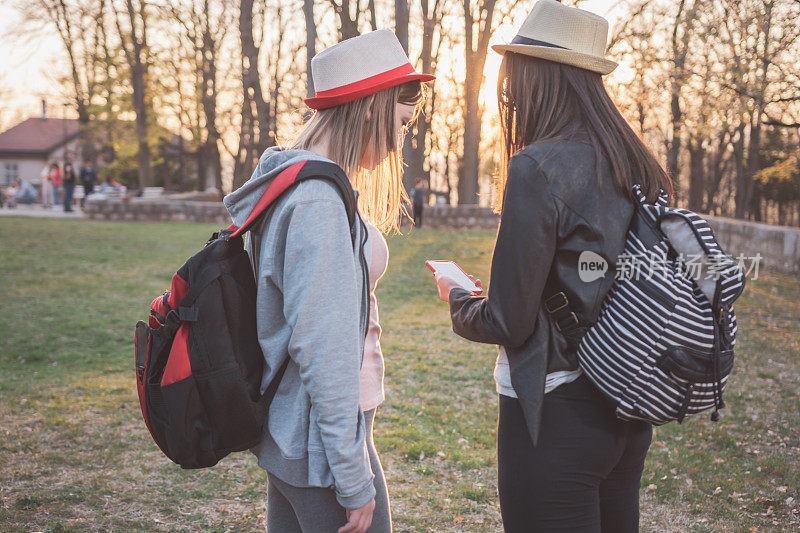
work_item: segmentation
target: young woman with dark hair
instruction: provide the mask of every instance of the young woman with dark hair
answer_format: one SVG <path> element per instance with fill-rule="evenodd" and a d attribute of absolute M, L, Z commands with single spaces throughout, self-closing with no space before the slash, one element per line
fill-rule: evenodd
<path fill-rule="evenodd" d="M 630 186 L 639 182 L 649 200 L 655 200 L 660 189 L 672 191 L 667 173 L 622 116 L 607 93 L 601 78 L 617 65 L 604 57 L 608 25 L 602 17 L 549 0 L 539 0 L 511 44 L 493 47 L 504 55 L 498 86 L 504 160 L 498 180 L 500 223 L 491 266 L 491 286 L 486 297 L 474 295 L 447 278 L 436 275 L 440 298 L 449 302 L 454 332 L 469 340 L 501 346 L 494 374 L 499 398 L 498 451 L 498 484 L 503 523 L 507 532 L 554 531 L 633 532 L 638 530 L 638 492 L 645 458 L 653 431 L 648 423 L 623 421 L 615 417 L 614 407 L 581 372 L 575 351 L 581 333 L 598 318 L 603 298 L 614 280 L 616 261 L 624 246 L 635 199 Z M 609 265 L 604 275 L 589 280 L 579 274 L 579 257 L 587 251 L 600 257 Z"/>

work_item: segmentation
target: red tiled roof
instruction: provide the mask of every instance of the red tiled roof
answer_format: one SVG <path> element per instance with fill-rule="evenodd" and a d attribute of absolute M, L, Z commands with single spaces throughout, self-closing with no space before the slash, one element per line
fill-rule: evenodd
<path fill-rule="evenodd" d="M 78 119 L 65 119 L 49 118 L 43 120 L 40 116 L 26 120 L 0 134 L 0 154 L 27 154 L 34 155 L 38 154 L 45 155 L 62 144 L 65 139 L 65 131 L 68 140 L 78 134 Z"/>

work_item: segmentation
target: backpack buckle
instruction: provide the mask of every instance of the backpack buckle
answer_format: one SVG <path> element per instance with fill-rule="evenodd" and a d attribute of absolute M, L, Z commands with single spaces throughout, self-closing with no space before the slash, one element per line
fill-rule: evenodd
<path fill-rule="evenodd" d="M 569 303 L 567 298 L 564 292 L 558 292 L 545 300 L 545 308 L 547 312 L 551 314 L 557 311 L 566 307 Z M 556 307 L 551 309 L 550 302 L 559 296 L 564 300 Z"/>
<path fill-rule="evenodd" d="M 199 313 L 196 306 L 186 307 L 180 306 L 177 308 L 169 311 L 166 318 L 168 322 L 172 321 L 172 323 L 177 324 L 185 321 L 188 322 L 197 322 Z"/>
<path fill-rule="evenodd" d="M 569 323 L 564 326 L 565 328 L 571 326 L 579 324 L 579 320 L 574 312 L 570 312 L 570 314 L 560 319 L 553 321 L 556 327 L 559 332 L 562 332 L 562 327 L 560 324 L 561 320 L 565 318 L 571 318 L 574 322 Z"/>

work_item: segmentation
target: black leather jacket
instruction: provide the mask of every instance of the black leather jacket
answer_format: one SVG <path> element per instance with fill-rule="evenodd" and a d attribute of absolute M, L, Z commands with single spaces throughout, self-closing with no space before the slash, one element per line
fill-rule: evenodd
<path fill-rule="evenodd" d="M 598 184 L 595 151 L 588 142 L 570 140 L 533 143 L 510 158 L 501 219 L 491 265 L 491 285 L 486 297 L 477 297 L 461 289 L 454 289 L 449 294 L 453 331 L 468 340 L 505 346 L 509 360 L 512 384 L 521 403 L 533 442 L 537 443 L 546 373 L 560 370 L 578 369 L 576 343 L 557 327 L 554 316 L 559 316 L 562 330 L 575 332 L 596 321 L 602 300 L 614 280 L 618 255 L 623 251 L 627 229 L 633 210 L 633 202 L 615 188 L 606 159 L 601 160 L 601 179 Z M 607 262 L 608 268 L 603 276 L 591 281 L 582 281 L 579 272 L 579 257 L 583 251 L 595 252 Z M 547 312 L 544 300 L 562 290 L 579 322 L 576 327 L 572 317 L 563 315 L 566 309 L 553 316 Z M 562 302 L 559 296 L 549 301 L 551 310 Z"/>

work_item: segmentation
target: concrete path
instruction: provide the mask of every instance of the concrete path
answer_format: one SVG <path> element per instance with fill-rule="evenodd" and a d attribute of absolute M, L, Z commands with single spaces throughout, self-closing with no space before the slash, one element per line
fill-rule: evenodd
<path fill-rule="evenodd" d="M 62 206 L 57 206 L 47 209 L 38 204 L 32 205 L 19 205 L 13 209 L 6 206 L 0 208 L 0 216 L 24 216 L 48 218 L 85 218 L 85 214 L 78 206 L 71 212 L 64 212 Z"/>

